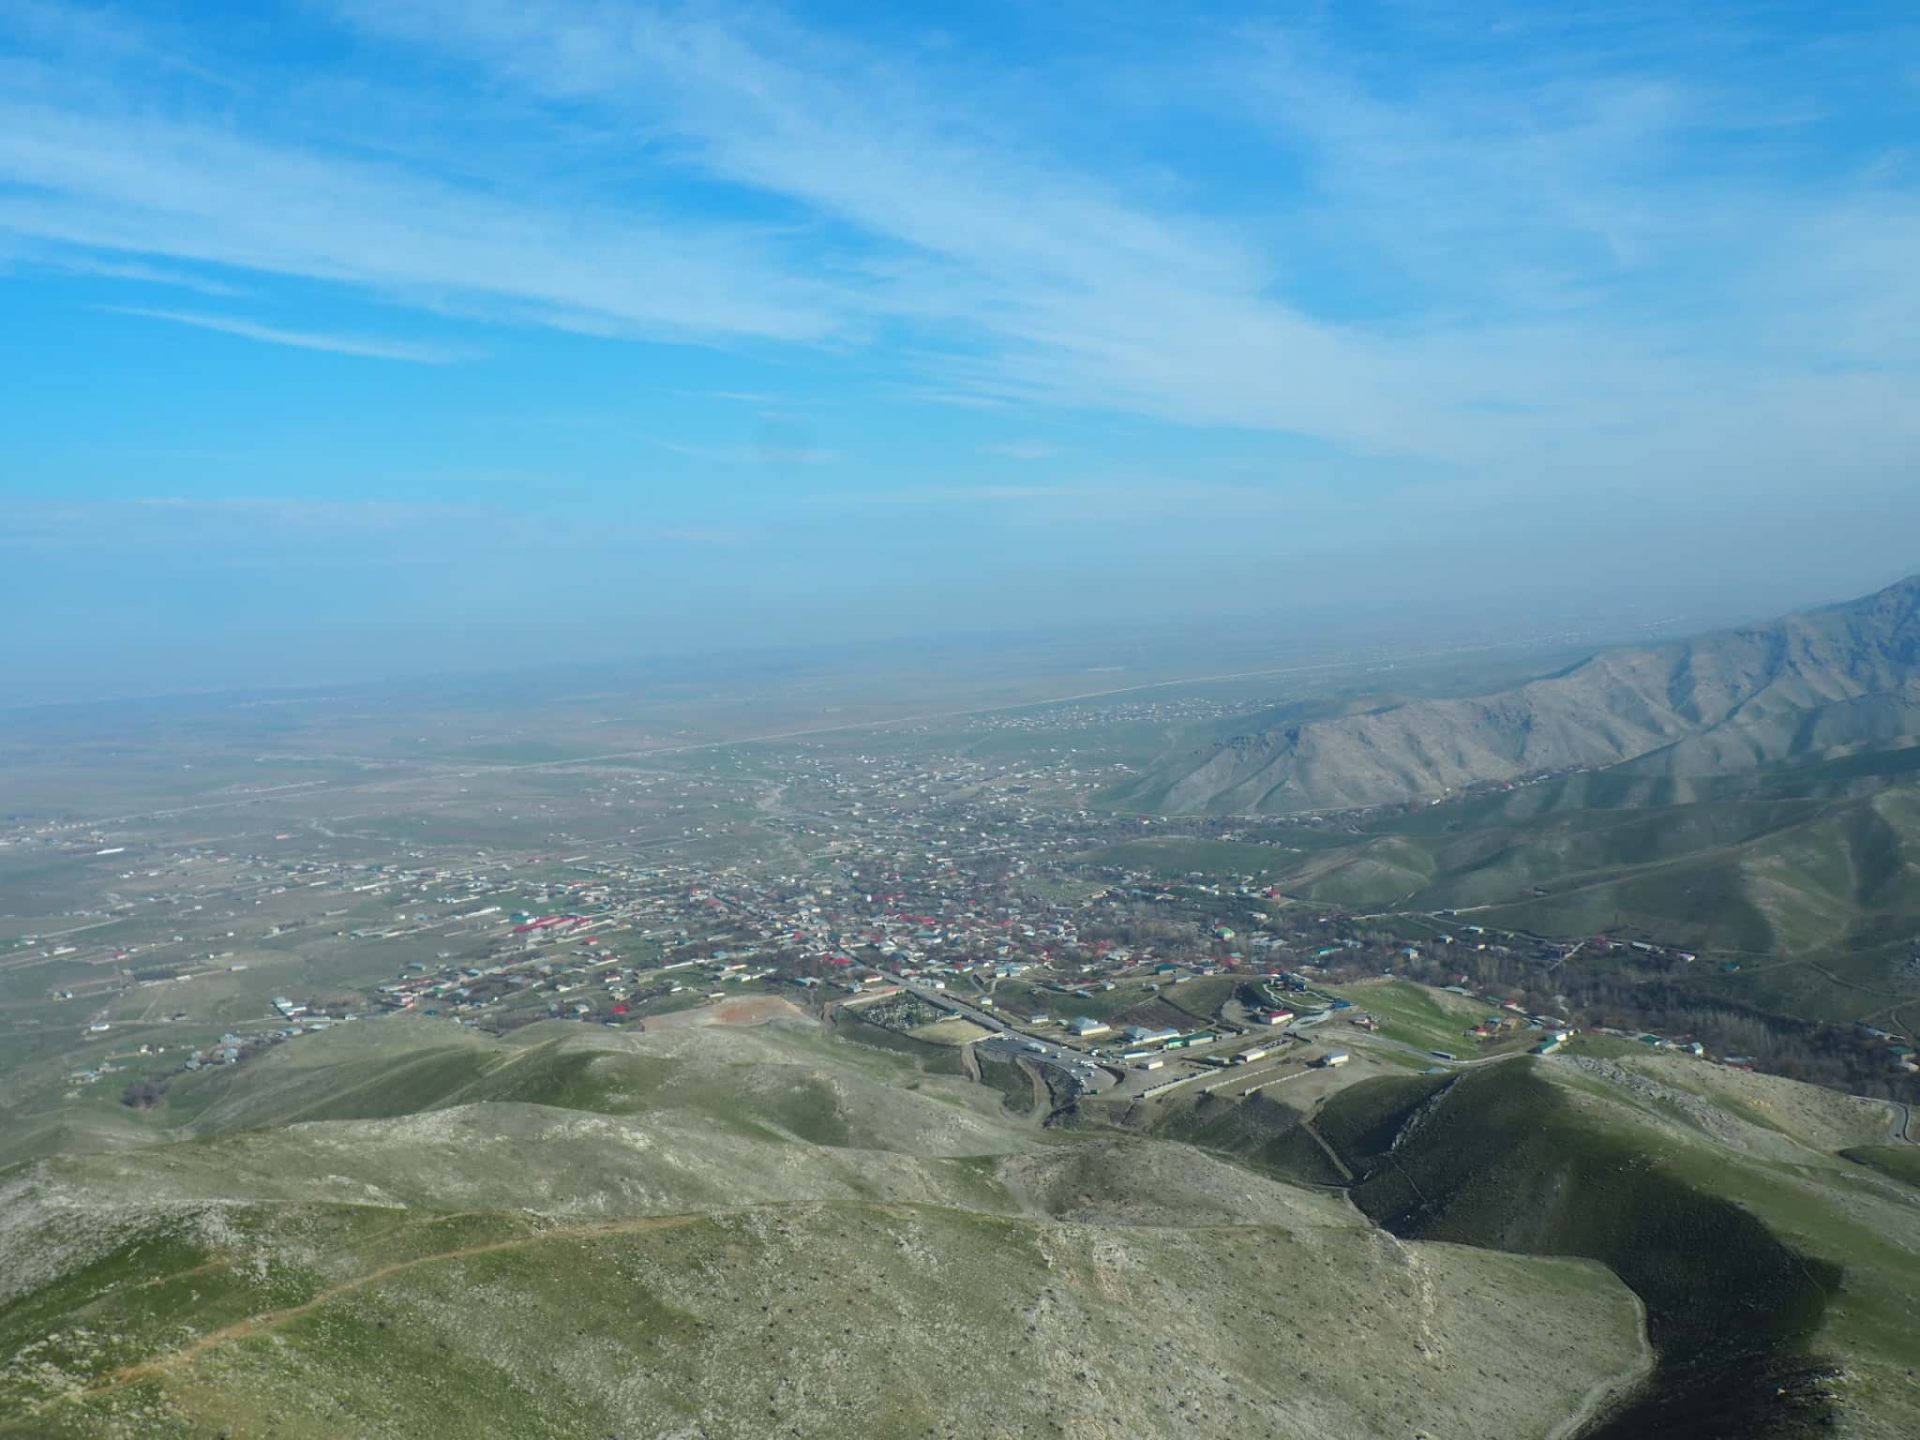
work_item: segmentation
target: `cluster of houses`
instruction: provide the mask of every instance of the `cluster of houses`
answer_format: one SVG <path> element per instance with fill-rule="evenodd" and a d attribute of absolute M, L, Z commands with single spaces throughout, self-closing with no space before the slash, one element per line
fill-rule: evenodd
<path fill-rule="evenodd" d="M 1092 995 L 1141 978 L 1171 988 L 1217 974 L 1248 979 L 1263 998 L 1234 1019 L 1250 1032 L 1281 1031 L 1297 1023 L 1305 990 L 1329 976 L 1452 968 L 1548 976 L 1588 952 L 1627 951 L 1635 963 L 1689 967 L 1696 955 L 1641 940 L 1550 941 L 1441 918 L 1414 945 L 1403 928 L 1290 901 L 1259 877 L 1167 873 L 1102 858 L 1139 836 L 1224 836 L 1252 845 L 1264 831 L 1229 820 L 1171 821 L 1078 809 L 1074 800 L 1120 773 L 1064 742 L 1055 752 L 941 753 L 893 743 L 864 754 L 842 746 L 800 747 L 781 757 L 780 800 L 754 810 L 755 854 L 727 842 L 720 804 L 762 792 L 724 773 L 594 775 L 526 821 L 549 849 L 404 846 L 382 863 L 265 850 L 238 855 L 200 844 L 154 853 L 101 844 L 126 885 L 103 900 L 107 916 L 166 916 L 165 939 L 46 947 L 99 970 L 99 980 L 65 981 L 57 996 L 92 1001 L 116 989 L 177 983 L 298 953 L 311 960 L 333 946 L 393 946 L 398 967 L 353 1004 L 336 994 L 274 995 L 267 1030 L 224 1035 L 194 1059 L 215 1066 L 370 1008 L 430 1012 L 493 1028 L 548 1014 L 627 1024 L 658 1008 L 759 986 L 865 995 L 905 980 L 993 1010 L 1001 996 L 1045 990 L 1069 1037 L 1134 1062 L 1211 1044 L 1216 1029 L 1096 1018 Z M 1526 1032 L 1544 1054 L 1567 1042 L 1565 1019 L 1526 1010 L 1494 981 L 1475 982 L 1461 969 L 1451 987 L 1489 1005 L 1473 1036 L 1490 1041 Z M 589 841 L 567 839 L 582 806 L 614 814 L 629 805 L 649 824 Z M 1071 715 L 976 716 L 969 729 L 1071 732 Z M 1898 1069 L 1920 1069 L 1902 1036 L 1870 1034 Z M 1696 1041 L 1637 1034 L 1647 1044 L 1702 1053 Z M 1053 1022 L 1023 1007 L 1028 1028 Z"/>

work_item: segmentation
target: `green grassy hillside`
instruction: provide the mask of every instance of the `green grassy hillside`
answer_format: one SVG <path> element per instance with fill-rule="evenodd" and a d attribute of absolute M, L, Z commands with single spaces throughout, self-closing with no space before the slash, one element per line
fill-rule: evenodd
<path fill-rule="evenodd" d="M 1920 1394 L 1910 1380 L 1920 1306 L 1920 1214 L 1900 1187 L 1843 1155 L 1847 1142 L 1888 1132 L 1884 1109 L 1791 1084 L 1676 1061 L 1628 1063 L 1518 1061 L 1455 1075 L 1368 1082 L 1334 1097 L 1319 1116 L 1319 1128 L 1359 1176 L 1356 1203 L 1398 1235 L 1601 1260 L 1647 1304 L 1650 1337 L 1662 1360 L 1658 1380 L 1641 1401 L 1595 1433 L 1609 1438 L 1716 1435 L 1791 1436 L 1841 1426 L 1845 1433 L 1894 1437 L 1920 1428 Z"/>
<path fill-rule="evenodd" d="M 148 1144 L 15 1162 L 0 1184 L 0 1435 L 91 1437 L 962 1435 L 1543 1436 L 1642 1369 L 1643 1345 L 1633 1297 L 1598 1265 L 1389 1240 L 1337 1197 L 1295 1187 L 1167 1139 L 1049 1131 L 1004 1104 L 1002 1095 L 800 1021 L 626 1035 L 558 1024 L 498 1042 L 426 1022 L 370 1022 L 306 1041 L 184 1089 L 144 1122 Z"/>
<path fill-rule="evenodd" d="M 1756 785 L 1746 793 L 1656 802 L 1635 786 L 1636 805 L 1606 803 L 1620 796 L 1588 785 L 1556 784 L 1540 795 L 1460 802 L 1378 822 L 1367 836 L 1345 847 L 1302 857 L 1285 881 L 1296 892 L 1333 903 L 1511 911 L 1548 929 L 1581 933 L 1620 919 L 1671 935 L 1675 942 L 1767 952 L 1845 945 L 1866 934 L 1920 925 L 1920 874 L 1910 860 L 1920 842 L 1920 788 L 1905 780 L 1856 792 L 1783 796 Z M 1831 791 L 1859 788 L 1835 779 Z"/>
<path fill-rule="evenodd" d="M 1365 911 L 1464 912 L 1477 924 L 1572 939 L 1602 934 L 1642 938 L 1739 962 L 1737 975 L 1714 964 L 1682 979 L 1705 994 L 1803 1019 L 1840 1020 L 1868 1017 L 1909 1029 L 1920 1025 L 1920 976 L 1910 964 L 1920 932 L 1920 778 L 1909 765 L 1919 749 L 1786 766 L 1692 785 L 1599 772 L 1376 818 L 1343 842 L 1293 853 L 1266 847 L 1267 872 L 1285 891 L 1312 901 Z"/>

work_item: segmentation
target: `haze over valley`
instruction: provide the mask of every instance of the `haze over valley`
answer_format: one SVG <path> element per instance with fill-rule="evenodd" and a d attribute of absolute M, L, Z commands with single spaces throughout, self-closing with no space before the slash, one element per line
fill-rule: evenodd
<path fill-rule="evenodd" d="M 0 841 L 5 1000 L 8 1369 L 0 1424 L 24 1434 L 480 1433 L 587 1434 L 918 1433 L 990 1404 L 1008 1433 L 1792 1435 L 1899 1435 L 1911 1421 L 1914 1028 L 1920 1012 L 1914 737 L 1901 722 L 1916 632 L 1909 584 L 1813 615 L 1570 661 L 1558 646 L 1288 665 L 1233 680 L 1143 681 L 1127 667 L 938 681 L 871 659 L 663 675 L 654 692 L 531 681 L 192 698 L 13 712 L 6 741 L 21 804 Z M 1384 718 L 1413 746 L 1432 716 L 1480 732 L 1531 705 L 1535 751 L 1458 750 L 1487 773 L 1356 765 L 1322 744 L 1311 773 L 1353 795 L 1419 777 L 1373 805 L 1187 814 L 1159 778 L 1295 714 L 1299 731 Z M 1550 732 L 1557 712 L 1599 734 L 1609 711 L 1539 702 L 1574 685 L 1644 719 L 1582 766 Z M 496 1320 L 463 1324 L 472 1293 L 501 1296 Z M 1705 1305 L 1730 1294 L 1748 1318 L 1733 1333 Z M 751 1379 L 724 1359 L 746 1346 L 764 1359 Z"/>
<path fill-rule="evenodd" d="M 1910 1440 L 1920 1433 L 1920 721 L 1920 25 L 1892 0 L 1597 4 L 699 0 L 9 0 L 0 30 L 0 1440 Z"/>

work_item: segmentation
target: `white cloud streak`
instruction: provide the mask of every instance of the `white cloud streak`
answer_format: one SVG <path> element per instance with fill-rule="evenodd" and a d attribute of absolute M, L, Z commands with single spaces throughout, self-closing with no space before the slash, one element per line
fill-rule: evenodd
<path fill-rule="evenodd" d="M 1778 123 L 1629 58 L 1603 77 L 1555 64 L 1551 45 L 1496 87 L 1452 49 L 1389 97 L 1349 55 L 1273 30 L 1204 35 L 1144 79 L 1293 150 L 1308 175 L 1272 214 L 1251 205 L 1181 213 L 1190 189 L 1107 164 L 1098 175 L 1039 144 L 1048 117 L 999 112 L 923 64 L 830 38 L 763 8 L 489 0 L 333 0 L 367 36 L 468 65 L 488 101 L 550 137 L 592 135 L 579 170 L 722 188 L 729 202 L 674 221 L 616 184 L 568 193 L 474 154 L 437 172 L 403 144 L 386 161 L 72 95 L 46 76 L 0 110 L 0 231 L 46 242 L 342 282 L 419 307 L 614 336 L 896 348 L 933 392 L 976 403 L 1108 408 L 1188 424 L 1302 433 L 1353 451 L 1459 466 L 1619 468 L 1665 450 L 1773 462 L 1835 414 L 1882 415 L 1887 374 L 1915 369 L 1916 294 L 1903 256 L 1920 212 L 1899 166 L 1844 193 L 1778 179 L 1770 165 L 1704 178 L 1667 163 L 1690 137 Z M 1326 300 L 1339 282 L 1396 298 L 1373 314 Z M 1877 442 L 1897 457 L 1920 426 L 1894 417 Z"/>
<path fill-rule="evenodd" d="M 584 520 L 546 515 L 539 526 L 525 526 L 523 512 L 488 504 L 367 499 L 327 500 L 270 496 L 151 496 L 122 499 L 61 500 L 0 497 L 0 551 L 24 556 L 126 554 L 147 557 L 201 557 L 194 563 L 366 563 L 373 560 L 455 562 L 494 552 L 572 554 L 597 546 L 602 550 L 651 546 L 732 546 L 742 543 L 742 533 L 721 528 L 658 524 L 642 518 Z"/>
<path fill-rule="evenodd" d="M 1101 183 L 1007 143 L 973 113 L 932 100 L 899 68 L 766 15 L 564 3 L 535 10 L 488 0 L 361 4 L 342 7 L 376 33 L 463 52 L 498 76 L 554 103 L 598 105 L 625 124 L 665 128 L 702 168 L 734 183 L 783 195 L 893 248 L 899 259 L 879 267 L 872 301 L 904 319 L 987 335 L 991 351 L 978 367 L 947 365 L 949 376 L 1019 400 L 1118 406 L 1171 418 L 1333 434 L 1352 443 L 1398 449 L 1445 426 L 1444 407 L 1361 336 L 1310 319 L 1264 293 L 1272 275 L 1256 253 L 1223 227 L 1169 219 L 1129 203 Z"/>
<path fill-rule="evenodd" d="M 1017 440 L 989 444 L 982 447 L 982 453 L 999 458 L 1025 462 L 1035 462 L 1050 459 L 1059 455 L 1059 448 L 1053 444 L 1037 441 Z"/>
<path fill-rule="evenodd" d="M 832 464 L 840 458 L 836 452 L 802 443 L 784 443 L 777 441 L 761 441 L 748 445 L 709 445 L 661 440 L 655 440 L 656 444 L 669 452 L 695 459 L 728 465 L 759 465 L 777 468 L 795 466 L 815 466 Z"/>
<path fill-rule="evenodd" d="M 424 364 L 447 364 L 479 358 L 479 351 L 377 338 L 311 332 L 271 326 L 236 317 L 118 305 L 98 307 L 110 312 L 172 323 L 281 346 L 343 355 Z"/>
<path fill-rule="evenodd" d="M 241 298 L 250 293 L 242 287 L 179 270 L 133 261 L 102 260 L 82 255 L 69 255 L 45 262 L 53 268 L 76 274 L 191 291 L 218 298 Z"/>
<path fill-rule="evenodd" d="M 1169 62 L 1163 82 L 1203 91 L 1241 123 L 1267 124 L 1308 150 L 1319 186 L 1269 239 L 1269 259 L 1240 226 L 1179 219 L 1131 201 L 917 79 L 909 65 L 830 41 L 764 11 L 566 3 L 532 9 L 498 0 L 338 0 L 369 31 L 464 55 L 497 81 L 551 103 L 585 107 L 674 136 L 695 163 L 727 181 L 784 196 L 894 249 L 869 299 L 899 316 L 981 339 L 964 360 L 947 351 L 929 363 L 940 382 L 991 399 L 1120 409 L 1178 422 L 1301 432 L 1363 451 L 1469 463 L 1537 463 L 1574 435 L 1673 430 L 1691 404 L 1709 428 L 1778 383 L 1743 327 L 1788 272 L 1823 264 L 1795 241 L 1822 238 L 1802 225 L 1772 242 L 1766 225 L 1790 217 L 1800 197 L 1714 183 L 1712 222 L 1700 219 L 1703 180 L 1662 174 L 1660 160 L 1691 131 L 1752 122 L 1700 103 L 1677 82 L 1627 69 L 1600 82 L 1538 68 L 1517 71 L 1502 102 L 1470 65 L 1394 101 L 1381 100 L 1331 58 L 1262 31 Z M 1279 297 L 1288 245 L 1354 253 L 1362 285 L 1412 286 L 1415 298 L 1384 323 L 1333 322 Z M 1670 313 L 1676 284 L 1704 313 L 1676 323 Z M 1632 288 L 1650 273 L 1666 310 Z M 1817 327 L 1837 312 L 1828 304 L 1802 322 Z"/>
<path fill-rule="evenodd" d="M 67 110 L 51 104 L 0 100 L 0 183 L 0 230 L 48 244 L 178 259 L 352 285 L 430 308 L 460 308 L 592 333 L 663 338 L 750 337 L 802 341 L 824 339 L 841 321 L 824 286 L 789 274 L 754 235 L 638 218 L 588 207 L 570 211 L 411 171 L 249 138 L 193 120 Z"/>

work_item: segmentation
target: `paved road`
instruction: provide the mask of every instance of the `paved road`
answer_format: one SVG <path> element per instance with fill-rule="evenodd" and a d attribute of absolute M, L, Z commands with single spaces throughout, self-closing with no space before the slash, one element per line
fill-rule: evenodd
<path fill-rule="evenodd" d="M 1073 1070 L 1089 1090 L 1104 1090 L 1114 1083 L 1110 1072 L 1094 1063 L 1082 1052 L 1015 1031 L 1004 1019 L 968 1003 L 947 992 L 901 978 L 902 988 L 929 1003 L 959 1015 L 995 1033 L 975 1044 L 990 1054 L 1052 1064 Z"/>
<path fill-rule="evenodd" d="M 1076 1052 L 1042 1042 L 1025 1040 L 1009 1033 L 995 1036 L 976 1042 L 976 1048 L 986 1053 L 1008 1059 L 1021 1059 L 1054 1066 L 1071 1071 L 1087 1090 L 1098 1093 L 1108 1090 L 1116 1084 L 1111 1072 Z"/>
<path fill-rule="evenodd" d="M 1895 1138 L 1910 1143 L 1919 1143 L 1912 1133 L 1912 1110 L 1906 1103 L 1890 1100 L 1885 1102 L 1893 1112 L 1893 1133 Z"/>

